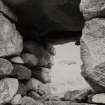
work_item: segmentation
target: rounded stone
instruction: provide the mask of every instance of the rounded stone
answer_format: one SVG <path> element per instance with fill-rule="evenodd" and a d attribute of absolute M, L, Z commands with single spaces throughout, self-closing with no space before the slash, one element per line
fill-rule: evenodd
<path fill-rule="evenodd" d="M 16 94 L 13 98 L 10 103 L 13 105 L 20 105 L 21 104 L 21 100 L 22 98 L 21 94 Z"/>
<path fill-rule="evenodd" d="M 13 66 L 8 60 L 1 58 L 0 59 L 0 76 L 9 75 L 11 74 L 13 70 Z"/>
<path fill-rule="evenodd" d="M 14 64 L 14 69 L 12 75 L 16 75 L 17 78 L 21 80 L 26 80 L 30 79 L 32 74 L 30 69 L 29 69 L 26 67 L 22 65 L 16 64 Z"/>
<path fill-rule="evenodd" d="M 34 90 L 34 91 L 38 90 L 40 85 L 42 85 L 42 83 L 38 80 L 34 78 L 32 78 L 28 81 L 27 85 L 27 89 L 30 90 Z"/>
<path fill-rule="evenodd" d="M 13 97 L 16 93 L 18 89 L 19 84 L 17 79 L 13 78 L 6 78 L 0 81 L 0 104 L 9 102 Z"/>
<path fill-rule="evenodd" d="M 22 38 L 20 34 L 16 29 L 15 25 L 12 23 L 5 17 L 0 13 L 0 57 L 7 56 L 18 55 L 22 52 L 23 48 L 23 42 Z"/>
<path fill-rule="evenodd" d="M 38 58 L 33 54 L 27 53 L 23 53 L 22 56 L 22 58 L 26 66 L 27 64 L 28 67 L 32 67 L 37 65 L 38 63 Z"/>

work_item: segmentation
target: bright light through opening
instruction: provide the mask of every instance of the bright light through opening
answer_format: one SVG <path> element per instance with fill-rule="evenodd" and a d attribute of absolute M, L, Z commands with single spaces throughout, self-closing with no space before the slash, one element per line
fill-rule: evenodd
<path fill-rule="evenodd" d="M 53 94 L 57 95 L 62 97 L 62 96 L 66 91 L 71 90 L 76 90 L 88 87 L 88 85 L 81 75 L 80 73 L 81 71 L 80 67 L 82 63 L 81 64 L 80 53 L 80 47 L 75 45 L 74 43 L 66 43 L 68 44 L 60 45 L 55 46 L 56 54 L 56 56 L 54 58 L 54 63 L 55 63 L 53 67 L 52 68 L 52 75 L 51 73 L 52 79 L 52 88 L 53 86 L 52 90 Z"/>

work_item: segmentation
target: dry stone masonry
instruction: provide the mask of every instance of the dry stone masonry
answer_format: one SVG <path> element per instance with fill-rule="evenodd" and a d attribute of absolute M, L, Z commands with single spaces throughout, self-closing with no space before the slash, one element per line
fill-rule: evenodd
<path fill-rule="evenodd" d="M 81 10 L 82 13 L 83 11 L 83 15 L 86 20 L 85 23 L 82 33 L 81 42 L 81 57 L 83 62 L 82 69 L 82 74 L 84 77 L 96 92 L 105 92 L 105 78 L 104 74 L 105 70 L 105 45 L 105 27 L 104 10 L 105 0 L 98 0 L 100 1 L 94 0 L 90 0 L 84 1 L 86 0 L 81 0 L 80 6 Z"/>
<path fill-rule="evenodd" d="M 16 23 L 18 19 L 10 9 L 4 4 L 2 0 L 0 0 L 0 105 L 8 104 L 15 105 L 43 105 L 43 103 L 41 101 L 50 99 L 48 98 L 53 96 L 51 96 L 50 88 L 48 84 L 51 80 L 50 74 L 51 72 L 51 67 L 53 64 L 52 59 L 54 55 L 54 50 L 50 44 L 44 45 L 40 43 L 30 40 L 26 41 L 25 40 L 23 44 L 23 38 L 19 31 L 17 30 Z"/>
<path fill-rule="evenodd" d="M 85 79 L 90 85 L 93 89 L 96 95 L 90 95 L 88 101 L 92 103 L 103 103 L 105 104 L 104 100 L 105 100 L 104 94 L 105 92 L 105 74 L 104 76 L 105 70 L 105 17 L 105 0 L 81 0 L 80 6 L 80 10 L 83 14 L 85 20 L 84 27 L 82 31 L 82 35 L 80 43 L 81 43 L 81 58 L 83 62 L 82 66 L 81 67 L 82 71 L 81 72 L 82 75 Z M 102 93 L 103 94 L 98 94 L 98 93 Z"/>
<path fill-rule="evenodd" d="M 44 7 L 43 11 L 48 15 L 47 19 L 57 22 L 66 28 L 62 29 L 70 29 L 70 33 L 76 36 L 66 37 L 68 38 L 63 40 L 64 36 L 60 36 L 58 35 L 55 39 L 51 39 L 50 35 L 47 36 L 47 39 L 45 39 L 44 34 L 39 34 L 35 33 L 33 29 L 30 25 L 34 22 L 34 25 L 38 24 L 40 32 L 40 28 L 47 28 L 41 25 L 47 25 L 47 22 L 39 24 L 37 22 L 37 16 L 30 17 L 33 13 L 29 15 L 26 14 L 30 11 L 27 11 L 27 6 L 32 9 L 35 6 L 31 4 L 26 6 L 24 3 L 30 3 L 23 0 L 0 0 L 0 105 L 95 105 L 98 103 L 105 104 L 105 17 L 104 19 L 105 13 L 105 0 L 80 0 L 75 0 L 78 2 L 62 2 L 61 5 L 64 3 L 64 10 L 66 13 L 68 9 L 65 5 L 69 4 L 74 6 L 70 6 L 70 14 L 66 15 L 59 11 L 63 7 L 58 5 L 58 11 L 56 11 L 56 3 L 60 4 L 58 0 L 51 2 L 55 5 L 50 6 L 46 5 L 47 1 L 45 3 L 42 7 Z M 51 82 L 51 68 L 53 64 L 53 57 L 55 53 L 54 49 L 51 43 L 48 43 L 49 41 L 59 43 L 58 39 L 59 40 L 71 41 L 75 40 L 79 40 L 80 35 L 78 33 L 83 27 L 81 41 L 80 40 L 81 47 L 81 58 L 83 62 L 81 67 L 82 71 L 81 72 L 82 75 L 90 85 L 92 87 L 81 90 L 68 91 L 61 99 L 51 94 L 50 87 L 49 83 Z M 6 3 L 12 7 L 16 6 L 15 9 L 17 8 L 20 10 L 22 5 L 18 8 L 18 7 L 22 2 L 23 6 L 22 11 L 18 11 L 20 13 L 17 15 L 14 14 L 12 8 L 8 7 L 5 3 Z M 32 37 L 28 39 L 22 34 L 29 34 L 28 36 Z M 29 28 L 25 27 L 25 23 L 28 21 Z M 23 28 L 18 22 L 18 19 L 23 24 Z M 84 21 L 83 19 L 79 11 L 84 15 Z M 23 14 L 25 15 L 20 18 L 21 13 L 25 13 Z M 56 27 L 61 28 L 56 23 Z M 80 2 L 80 11 L 78 8 Z M 32 17 L 33 21 L 29 21 Z M 83 24 L 85 19 L 84 28 Z M 65 16 L 63 20 L 62 16 Z M 45 20 L 41 18 L 41 21 Z M 36 1 L 34 0 L 33 4 Z M 56 15 L 51 14 L 55 13 Z M 42 15 L 44 19 L 44 15 Z"/>

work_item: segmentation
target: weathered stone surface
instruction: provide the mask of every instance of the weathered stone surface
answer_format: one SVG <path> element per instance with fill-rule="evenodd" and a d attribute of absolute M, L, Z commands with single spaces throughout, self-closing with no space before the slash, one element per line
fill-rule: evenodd
<path fill-rule="evenodd" d="M 6 15 L 12 20 L 16 22 L 18 21 L 16 20 L 18 20 L 16 16 L 11 9 L 6 6 L 3 1 L 4 0 L 0 0 L 0 11 Z"/>
<path fill-rule="evenodd" d="M 41 100 L 41 96 L 36 92 L 35 91 L 31 91 L 28 93 L 28 97 L 29 96 L 36 100 Z"/>
<path fill-rule="evenodd" d="M 20 105 L 44 105 L 39 101 L 37 101 L 30 97 L 26 96 L 25 95 L 22 99 L 22 104 Z"/>
<path fill-rule="evenodd" d="M 24 63 L 23 59 L 19 56 L 15 56 L 17 57 L 14 57 L 10 59 L 11 61 L 12 62 L 18 64 L 24 64 Z"/>
<path fill-rule="evenodd" d="M 21 94 L 16 94 L 13 98 L 10 103 L 13 105 L 20 105 L 21 104 L 21 100 L 22 98 Z"/>
<path fill-rule="evenodd" d="M 10 75 L 11 74 L 13 70 L 13 66 L 8 60 L 1 58 L 0 59 L 0 76 Z"/>
<path fill-rule="evenodd" d="M 18 89 L 18 84 L 19 86 L 18 81 L 19 80 L 12 78 L 6 78 L 0 81 L 0 104 L 5 103 L 10 101 L 16 93 Z"/>
<path fill-rule="evenodd" d="M 30 90 L 34 90 L 34 91 L 38 90 L 40 85 L 42 85 L 42 83 L 38 80 L 34 78 L 32 78 L 28 81 L 27 85 L 27 89 Z"/>
<path fill-rule="evenodd" d="M 83 30 L 83 34 L 81 40 L 81 57 L 83 62 L 82 69 L 82 74 L 84 77 L 89 83 L 96 92 L 105 92 L 105 75 L 104 77 L 105 73 L 105 45 L 104 47 L 105 43 L 105 19 L 101 18 L 101 19 L 96 18 L 86 22 L 85 25 L 84 29 Z"/>
<path fill-rule="evenodd" d="M 15 25 L 13 24 L 8 20 L 0 13 L 0 57 L 5 56 L 16 55 L 20 54 L 23 48 L 23 41 L 21 35 L 19 33 L 16 29 Z"/>
<path fill-rule="evenodd" d="M 81 0 L 80 7 L 80 9 L 83 13 L 84 18 L 87 20 L 93 18 L 100 17 L 104 17 L 105 15 L 105 0 Z"/>
<path fill-rule="evenodd" d="M 23 79 L 27 80 L 31 78 L 32 72 L 31 74 L 31 70 L 26 67 L 22 65 L 16 64 L 14 64 L 14 69 L 12 73 L 12 75 L 15 75 L 18 79 L 22 80 Z"/>
<path fill-rule="evenodd" d="M 38 65 L 41 66 L 49 66 L 47 67 L 51 66 L 52 62 L 51 59 L 52 61 L 51 56 L 50 50 L 49 52 L 45 47 L 44 49 L 44 46 L 38 43 L 31 41 L 26 41 L 28 42 L 24 42 L 24 49 L 25 51 L 35 55 L 37 57 L 38 61 Z"/>
<path fill-rule="evenodd" d="M 33 54 L 27 53 L 23 53 L 22 56 L 22 58 L 26 66 L 27 64 L 28 67 L 32 67 L 37 65 L 38 63 L 38 58 Z"/>
<path fill-rule="evenodd" d="M 51 70 L 47 68 L 39 67 L 38 68 L 34 68 L 32 71 L 33 77 L 34 77 L 43 82 L 44 83 L 50 83 L 51 81 Z"/>
<path fill-rule="evenodd" d="M 89 89 L 85 89 L 81 90 L 77 90 L 71 91 L 67 91 L 64 96 L 64 100 L 69 101 L 81 102 L 85 102 L 88 98 L 88 96 L 91 92 L 91 90 Z"/>
<path fill-rule="evenodd" d="M 79 103 L 68 101 L 46 101 L 42 103 L 45 105 L 97 105 L 95 104 L 83 103 Z"/>
<path fill-rule="evenodd" d="M 42 84 L 41 86 L 40 84 L 38 91 L 37 89 L 37 93 L 39 93 L 40 97 L 41 95 L 43 99 L 47 99 L 51 96 L 50 85 L 48 84 Z"/>
<path fill-rule="evenodd" d="M 21 96 L 25 96 L 27 93 L 28 88 L 27 90 L 27 88 L 23 83 L 19 82 L 19 87 L 17 93 L 23 95 Z"/>

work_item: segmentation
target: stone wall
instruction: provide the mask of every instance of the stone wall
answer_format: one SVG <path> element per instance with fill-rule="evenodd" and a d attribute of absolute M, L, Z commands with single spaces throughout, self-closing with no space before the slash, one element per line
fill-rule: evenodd
<path fill-rule="evenodd" d="M 85 1 L 86 0 L 81 0 L 80 7 L 80 9 L 83 14 L 85 20 L 85 24 L 82 32 L 81 43 L 81 57 L 83 62 L 82 69 L 82 74 L 84 77 L 86 79 L 96 92 L 105 92 L 105 79 L 104 75 L 105 63 L 105 31 L 105 22 L 104 15 L 105 17 L 104 11 L 105 13 L 105 6 L 104 8 L 105 2 L 105 0 L 98 0 L 100 1 L 95 0 L 91 0 Z"/>
<path fill-rule="evenodd" d="M 25 0 L 13 2 L 13 0 L 7 2 L 7 0 L 3 0 L 9 4 L 14 4 L 9 6 L 11 7 L 6 6 L 2 0 L 0 0 L 0 105 L 8 104 L 17 105 L 42 105 L 47 101 L 52 100 L 59 101 L 57 100 L 69 101 L 73 101 L 81 103 L 105 103 L 100 97 L 103 97 L 105 100 L 105 94 L 95 94 L 105 92 L 105 78 L 104 74 L 105 62 L 105 36 L 104 38 L 105 30 L 105 21 L 104 17 L 105 13 L 104 14 L 105 8 L 105 0 L 99 0 L 101 1 L 93 0 L 81 0 L 80 7 L 80 11 L 78 8 L 80 0 L 76 4 L 73 2 L 62 2 L 64 7 L 67 6 L 68 3 L 74 7 L 70 12 L 69 17 L 61 12 L 55 10 L 56 5 L 54 5 L 50 8 L 46 5 L 40 6 L 44 7 L 45 13 L 50 19 L 56 21 L 64 26 L 63 29 L 67 29 L 66 32 L 70 29 L 69 31 L 71 35 L 65 37 L 64 35 L 60 36 L 56 34 L 56 38 L 52 35 L 46 34 L 46 30 L 45 33 L 38 33 L 32 29 L 33 23 L 36 25 L 41 26 L 39 32 L 43 31 L 43 28 L 48 29 L 42 26 L 44 22 L 41 17 L 42 24 L 37 24 L 37 20 L 34 21 L 34 17 L 38 18 L 40 15 L 35 15 L 31 14 L 30 10 L 32 10 L 36 4 L 34 5 L 30 4 L 30 5 L 23 4 Z M 53 97 L 50 91 L 50 87 L 48 83 L 52 81 L 50 76 L 51 70 L 53 63 L 53 57 L 55 53 L 53 46 L 48 42 L 60 44 L 70 41 L 79 41 L 81 34 L 82 27 L 83 28 L 82 35 L 80 43 L 81 45 L 81 58 L 83 62 L 82 69 L 81 73 L 86 80 L 92 88 L 81 90 L 68 91 L 62 99 L 58 99 L 57 97 Z M 77 15 L 73 14 L 74 10 L 76 10 Z M 18 7 L 19 11 L 15 11 L 16 14 L 13 13 Z M 59 1 L 54 1 L 53 3 L 59 3 Z M 84 17 L 84 20 L 80 12 L 81 11 Z M 30 16 L 33 19 L 30 23 Z M 62 4 L 58 9 L 62 9 Z M 55 12 L 56 14 L 55 16 L 51 13 Z M 57 103 L 58 104 L 64 104 L 63 102 Z M 26 11 L 29 5 L 29 11 Z M 26 14 L 19 15 L 24 12 Z M 65 15 L 65 19 L 61 18 Z M 60 29 L 59 25 L 56 26 Z M 21 9 L 23 5 L 24 9 Z M 70 16 L 70 22 L 68 20 Z M 85 19 L 84 28 L 83 25 Z M 47 102 L 45 104 L 51 104 Z M 48 24 L 52 26 L 49 22 Z M 69 104 L 74 104 L 73 102 Z M 45 11 L 48 10 L 48 13 Z M 45 36 L 43 36 L 46 35 L 46 39 Z M 30 2 L 33 3 L 35 2 Z M 12 9 L 13 6 L 13 11 Z M 64 103 L 67 104 L 69 103 Z"/>
<path fill-rule="evenodd" d="M 51 98 L 50 88 L 48 84 L 49 83 L 51 82 L 51 78 L 50 75 L 51 71 L 51 67 L 53 64 L 52 62 L 54 54 L 54 49 L 52 45 L 48 44 L 43 44 L 33 40 L 24 40 L 24 43 L 23 41 L 23 37 L 17 29 L 16 24 L 16 23 L 18 20 L 18 19 L 10 9 L 0 0 L 0 104 L 11 103 L 12 105 L 16 105 L 20 104 L 24 105 L 41 104 L 38 100 L 49 100 L 49 98 Z M 36 99 L 37 99 L 37 101 L 33 100 Z M 28 103 L 31 102 L 30 104 Z"/>

